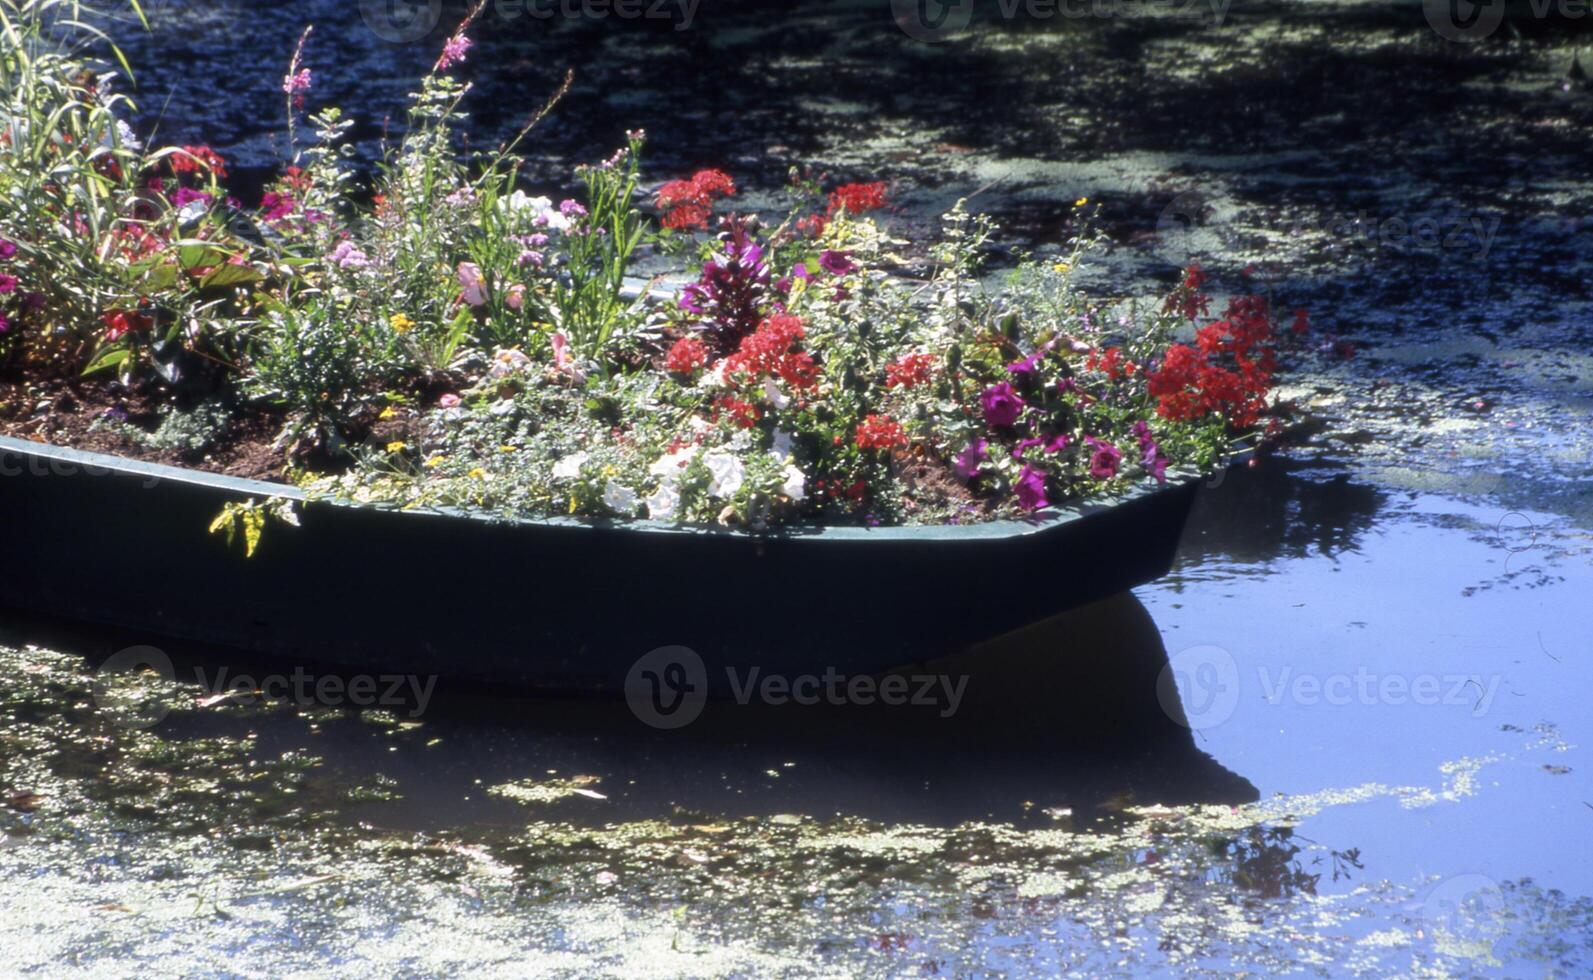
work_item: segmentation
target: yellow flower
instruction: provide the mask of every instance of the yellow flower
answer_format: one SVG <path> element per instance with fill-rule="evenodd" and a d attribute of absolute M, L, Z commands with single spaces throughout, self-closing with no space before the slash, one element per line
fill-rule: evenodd
<path fill-rule="evenodd" d="M 392 315 L 389 320 L 390 325 L 395 331 L 401 334 L 406 333 L 415 326 L 415 321 L 403 313 L 399 312 Z"/>
<path fill-rule="evenodd" d="M 424 465 L 428 468 L 436 468 L 442 465 L 445 461 L 445 456 L 434 456 L 426 461 Z"/>
<path fill-rule="evenodd" d="M 1075 202 L 1075 207 L 1081 207 L 1085 206 L 1088 202 L 1088 197 L 1079 197 Z"/>
<path fill-rule="evenodd" d="M 499 451 L 503 453 L 509 453 L 517 451 L 517 447 L 513 445 L 500 445 Z"/>
<path fill-rule="evenodd" d="M 484 479 L 486 476 L 486 471 L 483 469 L 478 467 L 471 470 L 469 474 L 470 477 L 476 479 Z"/>
<path fill-rule="evenodd" d="M 1058 261 L 1054 267 L 1055 271 L 1062 274 L 1066 274 L 1070 271 L 1071 267 L 1070 263 L 1063 261 Z"/>
<path fill-rule="evenodd" d="M 402 441 L 391 441 L 386 446 L 386 451 L 390 453 L 397 453 L 401 452 L 407 448 L 407 444 Z"/>
<path fill-rule="evenodd" d="M 379 415 L 379 419 L 384 420 L 393 418 L 396 414 L 396 409 L 392 406 L 386 406 Z"/>

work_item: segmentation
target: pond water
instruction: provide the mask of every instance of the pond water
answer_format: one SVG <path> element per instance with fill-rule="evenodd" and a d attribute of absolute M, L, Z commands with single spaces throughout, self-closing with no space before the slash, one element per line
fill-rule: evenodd
<path fill-rule="evenodd" d="M 1588 224 L 1593 94 L 1564 80 L 1578 37 L 1524 22 L 1483 44 L 1446 43 L 1412 10 L 1335 3 L 1235 5 L 1221 17 L 979 18 L 940 44 L 923 44 L 894 27 L 886 2 L 794 2 L 700 8 L 692 24 L 487 17 L 474 59 L 485 141 L 537 107 L 569 66 L 579 81 L 532 146 L 534 178 L 554 187 L 571 161 L 600 158 L 628 126 L 651 130 L 655 176 L 723 165 L 766 203 L 798 159 L 846 178 L 891 178 L 903 229 L 930 228 L 938 210 L 966 194 L 1001 217 L 1007 246 L 1045 247 L 1063 232 L 1074 198 L 1089 195 L 1116 244 L 1091 275 L 1102 291 L 1146 296 L 1194 257 L 1232 288 L 1243 265 L 1357 353 L 1300 358 L 1288 378 L 1302 433 L 1292 449 L 1201 490 L 1172 576 L 933 668 L 968 680 L 957 712 L 711 705 L 694 725 L 667 733 L 640 724 L 623 703 L 544 702 L 443 688 L 417 714 L 209 696 L 218 665 L 201 651 L 171 651 L 176 679 L 94 672 L 106 655 L 140 638 L 0 616 L 0 944 L 8 970 L 122 975 L 477 972 L 625 976 L 1200 972 L 1582 976 L 1593 970 L 1593 782 L 1589 776 L 1593 545 Z M 279 139 L 281 65 L 307 21 L 318 95 L 342 103 L 377 133 L 437 46 L 374 42 L 354 3 L 232 3 L 152 3 L 153 37 L 120 31 L 166 138 L 210 142 L 248 167 L 269 167 Z"/>

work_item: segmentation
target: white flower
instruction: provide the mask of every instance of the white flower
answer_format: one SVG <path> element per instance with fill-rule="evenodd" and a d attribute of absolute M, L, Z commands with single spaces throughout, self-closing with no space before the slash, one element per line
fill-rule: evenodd
<path fill-rule="evenodd" d="M 493 378 L 502 378 L 526 368 L 530 363 L 529 357 L 518 349 L 500 349 L 493 355 L 492 364 L 489 370 L 489 376 Z"/>
<path fill-rule="evenodd" d="M 763 382 L 763 389 L 766 400 L 776 409 L 786 409 L 790 404 L 790 398 L 781 391 L 777 383 L 771 378 L 765 378 Z"/>
<path fill-rule="evenodd" d="M 703 460 L 711 475 L 711 481 L 708 489 L 710 494 L 717 497 L 730 497 L 740 489 L 744 480 L 744 465 L 740 459 L 734 455 L 723 451 L 715 450 L 704 455 Z"/>
<path fill-rule="evenodd" d="M 207 211 L 207 204 L 200 200 L 192 200 L 180 208 L 178 212 L 178 218 L 181 225 L 186 226 L 195 223 L 204 217 Z"/>
<path fill-rule="evenodd" d="M 705 389 L 718 389 L 727 387 L 726 368 L 729 359 L 725 358 L 717 362 L 712 369 L 703 373 L 702 377 L 697 382 L 697 386 Z"/>
<path fill-rule="evenodd" d="M 801 470 L 793 464 L 787 464 L 785 471 L 786 480 L 782 485 L 781 492 L 792 501 L 801 502 L 805 497 L 805 476 Z"/>
<path fill-rule="evenodd" d="M 672 484 L 663 484 L 647 497 L 645 501 L 650 517 L 656 520 L 672 520 L 676 514 L 680 503 L 679 494 Z"/>
<path fill-rule="evenodd" d="M 628 516 L 634 513 L 638 500 L 638 495 L 634 490 L 610 478 L 605 485 L 603 501 L 609 508 L 622 515 Z"/>
<path fill-rule="evenodd" d="M 559 479 L 574 479 L 579 477 L 581 468 L 588 459 L 590 455 L 584 451 L 575 453 L 560 460 L 553 466 L 552 477 Z"/>
<path fill-rule="evenodd" d="M 773 441 L 770 451 L 773 456 L 781 460 L 790 460 L 792 453 L 794 440 L 790 433 L 776 429 L 773 434 Z"/>
<path fill-rule="evenodd" d="M 678 483 L 685 468 L 696 455 L 696 448 L 687 447 L 667 454 L 651 465 L 648 472 L 659 477 L 662 486 L 672 487 Z"/>

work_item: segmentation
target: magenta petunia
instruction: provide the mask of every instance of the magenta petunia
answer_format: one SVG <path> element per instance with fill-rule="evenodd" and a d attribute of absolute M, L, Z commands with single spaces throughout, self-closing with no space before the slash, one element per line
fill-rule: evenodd
<path fill-rule="evenodd" d="M 981 464 L 988 459 L 987 441 L 983 439 L 975 439 L 954 459 L 954 468 L 959 477 L 965 481 L 970 481 L 978 474 Z"/>
<path fill-rule="evenodd" d="M 1086 436 L 1085 441 L 1092 451 L 1089 461 L 1089 472 L 1092 477 L 1102 480 L 1112 479 L 1117 473 L 1122 454 L 1115 446 L 1106 441 Z"/>
<path fill-rule="evenodd" d="M 835 276 L 841 276 L 856 271 L 857 267 L 850 259 L 848 253 L 834 250 L 826 250 L 821 253 L 819 261 L 820 266 L 826 271 Z"/>
<path fill-rule="evenodd" d="M 17 252 L 17 248 L 16 244 L 8 240 L 0 239 L 0 261 L 7 261 L 13 258 Z"/>
<path fill-rule="evenodd" d="M 0 294 L 8 294 L 15 291 L 18 285 L 18 278 L 5 274 L 0 274 Z"/>
<path fill-rule="evenodd" d="M 1038 469 L 1032 466 L 1025 466 L 1021 472 L 1015 486 L 1020 505 L 1027 510 L 1035 511 L 1050 505 L 1046 495 L 1046 482 L 1044 474 Z"/>
<path fill-rule="evenodd" d="M 1012 426 L 1019 418 L 1025 406 L 1024 402 L 1009 382 L 1002 382 L 986 389 L 980 397 L 987 424 L 996 427 Z"/>

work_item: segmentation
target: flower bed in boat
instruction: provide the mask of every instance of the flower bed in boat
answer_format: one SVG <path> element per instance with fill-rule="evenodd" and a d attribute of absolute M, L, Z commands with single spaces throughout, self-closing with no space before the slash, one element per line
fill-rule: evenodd
<path fill-rule="evenodd" d="M 351 122 L 335 108 L 316 106 L 308 31 L 281 82 L 291 159 L 257 202 L 228 195 L 226 159 L 207 147 L 143 147 L 128 123 L 136 109 L 87 47 L 60 47 L 70 4 L 0 1 L 15 29 L 0 40 L 10 131 L 0 150 L 0 397 L 5 432 L 296 482 L 322 493 L 408 505 L 460 506 L 521 515 L 567 514 L 761 527 L 781 523 L 955 523 L 1016 516 L 1219 465 L 1234 446 L 1263 436 L 1281 346 L 1310 325 L 1299 310 L 1282 330 L 1268 298 L 1239 295 L 1214 314 L 1199 268 L 1190 268 L 1162 303 L 1146 308 L 1078 289 L 1074 272 L 1104 240 L 1090 231 L 1091 203 L 1079 198 L 1058 255 L 1021 258 L 998 284 L 981 271 L 994 223 L 957 206 L 931 243 L 898 241 L 885 182 L 836 183 L 794 173 L 783 215 L 738 213 L 735 175 L 713 168 L 659 183 L 644 183 L 640 130 L 608 159 L 577 170 L 570 194 L 534 195 L 515 152 L 558 96 L 512 142 L 488 152 L 460 150 L 471 19 L 448 40 L 376 174 L 362 179 L 345 141 Z M 677 289 L 637 288 L 638 270 L 671 264 L 685 275 Z"/>

